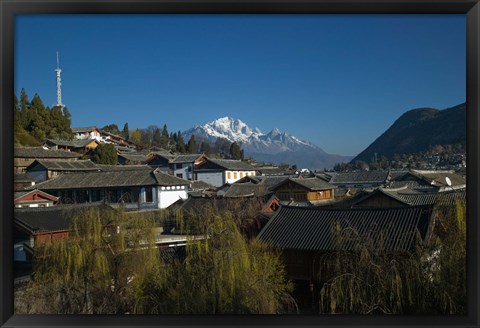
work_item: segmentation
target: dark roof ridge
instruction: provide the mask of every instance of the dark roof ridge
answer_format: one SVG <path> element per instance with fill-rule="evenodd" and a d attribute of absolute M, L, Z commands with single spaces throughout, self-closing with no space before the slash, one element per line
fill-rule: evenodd
<path fill-rule="evenodd" d="M 426 204 L 428 205 L 414 205 L 406 207 L 402 206 L 397 207 L 379 208 L 368 208 L 358 207 L 352 208 L 346 207 L 348 208 L 342 207 L 324 207 L 314 206 L 302 207 L 286 205 L 281 205 L 282 208 L 299 209 L 303 209 L 313 211 L 369 211 L 382 211 L 401 210 L 417 208 L 431 208 L 434 206 Z"/>

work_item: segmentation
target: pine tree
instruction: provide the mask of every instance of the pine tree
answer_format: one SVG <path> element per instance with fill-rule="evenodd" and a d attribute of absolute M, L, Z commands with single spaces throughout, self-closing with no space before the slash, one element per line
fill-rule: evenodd
<path fill-rule="evenodd" d="M 233 142 L 230 147 L 230 154 L 231 158 L 235 160 L 239 160 L 243 159 L 242 152 L 240 146 L 235 142 Z"/>
<path fill-rule="evenodd" d="M 152 146 L 160 146 L 161 148 L 162 140 L 161 133 L 159 128 L 157 127 L 153 135 Z"/>
<path fill-rule="evenodd" d="M 184 142 L 183 136 L 182 135 L 179 130 L 179 132 L 177 136 L 176 151 L 180 153 L 185 153 L 186 151 L 186 146 Z"/>
<path fill-rule="evenodd" d="M 161 148 L 165 149 L 169 149 L 169 136 L 166 123 L 164 125 L 161 133 L 160 146 Z"/>
<path fill-rule="evenodd" d="M 192 154 L 196 153 L 196 143 L 194 135 L 192 135 L 189 140 L 187 144 L 186 151 L 188 153 Z"/>
<path fill-rule="evenodd" d="M 125 139 L 126 140 L 128 141 L 130 137 L 129 129 L 128 125 L 128 121 L 127 123 L 125 123 L 122 131 L 122 135 Z"/>
<path fill-rule="evenodd" d="M 201 143 L 200 151 L 201 153 L 205 153 L 207 155 L 211 154 L 210 153 L 210 144 L 207 142 L 205 141 Z"/>

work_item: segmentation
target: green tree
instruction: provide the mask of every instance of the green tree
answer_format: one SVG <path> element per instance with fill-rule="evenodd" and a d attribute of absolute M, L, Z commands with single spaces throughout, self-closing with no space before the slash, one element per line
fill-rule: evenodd
<path fill-rule="evenodd" d="M 176 151 L 180 153 L 185 153 L 186 151 L 186 146 L 184 142 L 183 136 L 180 131 L 178 131 L 177 138 L 176 147 Z"/>
<path fill-rule="evenodd" d="M 157 127 L 155 130 L 153 135 L 152 146 L 159 146 L 161 147 L 162 142 L 162 138 L 161 133 L 159 128 Z"/>
<path fill-rule="evenodd" d="M 285 270 L 278 254 L 272 251 L 258 241 L 247 242 L 241 234 L 231 215 L 227 214 L 223 217 L 213 216 L 204 217 L 206 239 L 192 239 L 187 243 L 186 257 L 183 262 L 178 261 L 162 270 L 154 270 L 142 280 L 137 280 L 139 291 L 136 295 L 136 312 L 150 314 L 276 314 L 294 308 L 294 303 L 290 293 L 293 285 L 285 278 Z"/>
<path fill-rule="evenodd" d="M 101 130 L 117 135 L 121 134 L 120 133 L 119 129 L 117 125 L 118 124 L 110 124 L 101 128 Z"/>
<path fill-rule="evenodd" d="M 160 143 L 159 143 L 161 148 L 165 149 L 169 149 L 169 136 L 166 124 L 164 124 L 161 134 Z"/>
<path fill-rule="evenodd" d="M 242 155 L 240 146 L 235 142 L 233 142 L 230 147 L 230 154 L 231 158 L 236 160 L 240 160 L 242 159 Z"/>
<path fill-rule="evenodd" d="M 93 151 L 92 161 L 98 164 L 106 164 L 113 165 L 117 164 L 118 160 L 117 151 L 114 146 L 115 145 L 109 144 L 99 144 Z"/>
<path fill-rule="evenodd" d="M 154 248 L 155 224 L 149 216 L 137 217 L 130 216 L 121 210 L 103 210 L 98 209 L 83 209 L 67 210 L 65 215 L 73 217 L 73 224 L 67 240 L 50 241 L 35 247 L 35 259 L 32 278 L 26 288 L 26 295 L 16 302 L 16 313 L 91 314 L 123 314 L 132 311 L 134 294 L 132 279 L 139 279 L 146 270 L 159 264 L 157 253 Z"/>
<path fill-rule="evenodd" d="M 125 139 L 126 140 L 128 141 L 130 137 L 129 126 L 128 127 L 128 123 L 129 122 L 125 123 L 122 131 L 122 135 Z"/>
<path fill-rule="evenodd" d="M 189 140 L 187 144 L 186 151 L 188 153 L 193 154 L 197 152 L 196 142 L 195 139 L 194 135 L 192 135 Z"/>
<path fill-rule="evenodd" d="M 417 248 L 409 252 L 395 254 L 378 251 L 378 245 L 374 246 L 371 240 L 360 240 L 357 236 L 346 239 L 337 238 L 337 250 L 320 258 L 321 267 L 329 268 L 329 272 L 319 271 L 319 279 L 324 282 L 319 294 L 319 312 L 325 313 L 367 314 L 376 313 L 401 314 L 466 314 L 466 226 L 465 203 L 459 202 L 455 207 L 438 205 L 435 211 L 436 222 L 434 229 L 435 233 L 427 243 L 419 241 Z M 345 243 L 358 244 L 357 249 L 353 252 L 340 251 Z"/>
<path fill-rule="evenodd" d="M 130 141 L 134 143 L 134 144 L 141 145 L 142 139 L 143 139 L 142 136 L 143 133 L 142 130 L 138 129 L 135 129 L 132 133 Z"/>
<path fill-rule="evenodd" d="M 210 144 L 207 142 L 205 141 L 201 143 L 200 151 L 201 153 L 205 153 L 206 155 L 210 155 L 211 147 L 210 149 Z"/>
<path fill-rule="evenodd" d="M 54 106 L 50 112 L 51 122 L 51 126 L 48 133 L 48 138 L 54 139 L 69 140 L 73 139 L 73 133 L 72 135 L 71 125 L 70 114 L 67 107 Z"/>

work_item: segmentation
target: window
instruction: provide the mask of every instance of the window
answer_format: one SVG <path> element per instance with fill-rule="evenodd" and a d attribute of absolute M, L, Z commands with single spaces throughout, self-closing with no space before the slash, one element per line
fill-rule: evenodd
<path fill-rule="evenodd" d="M 178 176 L 176 177 L 183 178 L 183 174 L 181 173 L 179 173 L 175 175 Z"/>
<path fill-rule="evenodd" d="M 293 197 L 295 201 L 306 201 L 307 199 L 306 193 L 300 192 L 295 192 Z"/>
<path fill-rule="evenodd" d="M 227 179 L 231 179 L 231 172 L 227 172 Z"/>
<path fill-rule="evenodd" d="M 182 163 L 177 163 L 176 165 L 176 169 L 181 169 L 182 167 Z"/>
<path fill-rule="evenodd" d="M 290 198 L 290 193 L 286 192 L 279 192 L 278 195 L 277 195 L 280 200 L 285 201 L 289 201 L 291 197 Z"/>
<path fill-rule="evenodd" d="M 234 179 L 237 179 L 237 172 L 234 172 Z"/>
<path fill-rule="evenodd" d="M 153 202 L 153 192 L 152 187 L 146 187 L 145 190 L 145 201 L 149 203 Z"/>

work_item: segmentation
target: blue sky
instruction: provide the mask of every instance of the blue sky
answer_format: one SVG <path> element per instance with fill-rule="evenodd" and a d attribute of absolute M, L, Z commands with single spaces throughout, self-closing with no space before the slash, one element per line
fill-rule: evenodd
<path fill-rule="evenodd" d="M 121 129 L 126 121 L 131 129 L 166 124 L 169 131 L 183 131 L 197 124 L 202 124 L 224 116 L 239 118 L 252 128 L 257 127 L 265 134 L 275 127 L 316 144 L 329 153 L 355 156 L 376 139 L 406 110 L 421 107 L 448 108 L 466 100 L 466 26 L 465 15 L 18 15 L 15 22 L 15 90 L 17 97 L 23 87 L 31 98 L 37 92 L 47 106 L 56 104 L 56 52 L 60 52 L 60 66 L 62 70 L 62 100 L 72 114 L 72 127 L 99 126 L 116 123 Z"/>

